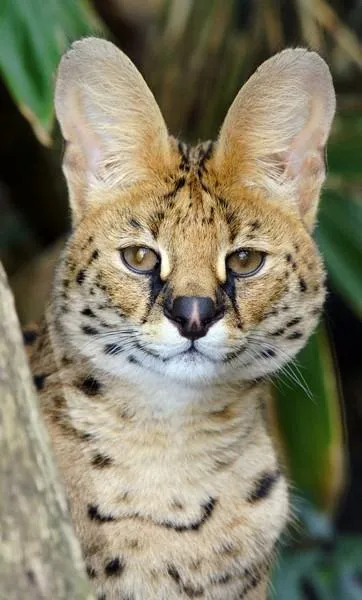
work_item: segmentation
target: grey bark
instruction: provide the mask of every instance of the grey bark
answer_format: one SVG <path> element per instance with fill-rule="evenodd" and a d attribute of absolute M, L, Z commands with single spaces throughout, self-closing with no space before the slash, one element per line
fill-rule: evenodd
<path fill-rule="evenodd" d="M 64 491 L 59 481 L 46 430 L 42 420 L 23 346 L 21 334 L 12 296 L 3 270 L 0 263 L 0 510 L 0 600 L 92 600 L 85 572 L 79 544 L 72 530 Z"/>

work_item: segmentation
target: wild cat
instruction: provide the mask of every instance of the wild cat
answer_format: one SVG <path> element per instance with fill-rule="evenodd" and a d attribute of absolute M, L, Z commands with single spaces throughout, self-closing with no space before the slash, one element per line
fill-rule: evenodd
<path fill-rule="evenodd" d="M 74 227 L 57 269 L 51 301 L 33 351 L 32 366 L 45 418 L 69 498 L 73 522 L 98 600 L 178 600 L 196 598 L 207 600 L 265 600 L 275 544 L 288 518 L 288 486 L 271 439 L 264 411 L 269 395 L 269 376 L 294 357 L 315 327 L 324 301 L 324 273 L 321 259 L 311 237 L 321 186 L 325 177 L 324 150 L 336 106 L 330 70 L 317 54 L 301 49 L 285 50 L 264 63 L 242 88 L 228 112 L 216 143 L 206 142 L 192 148 L 170 136 L 153 95 L 130 60 L 110 42 L 90 37 L 74 44 L 61 61 L 56 82 L 55 107 L 66 145 L 64 163 Z"/>

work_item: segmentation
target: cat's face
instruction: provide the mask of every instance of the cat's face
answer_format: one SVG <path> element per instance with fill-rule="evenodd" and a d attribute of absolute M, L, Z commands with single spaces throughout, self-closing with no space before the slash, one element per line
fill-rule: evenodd
<path fill-rule="evenodd" d="M 304 344 L 316 324 L 324 300 L 323 271 L 320 258 L 308 230 L 313 219 L 323 173 L 321 133 L 309 136 L 319 144 L 310 151 L 304 126 L 300 150 L 297 143 L 298 132 L 294 135 L 289 153 L 284 150 L 283 170 L 280 174 L 282 152 L 277 152 L 276 170 L 271 173 L 270 150 L 266 161 L 255 157 L 256 143 L 247 142 L 248 130 L 240 143 L 234 138 L 238 123 L 233 104 L 216 144 L 205 144 L 191 150 L 161 132 L 162 122 L 155 128 L 153 137 L 147 128 L 158 124 L 148 122 L 144 132 L 148 147 L 133 154 L 134 148 L 125 147 L 124 142 L 98 165 L 102 172 L 94 173 L 94 167 L 107 141 L 97 144 L 103 134 L 86 128 L 80 134 L 89 146 L 96 144 L 91 154 L 77 145 L 75 128 L 60 120 L 69 143 L 67 172 L 76 225 L 59 270 L 54 294 L 57 325 L 73 348 L 91 360 L 95 366 L 119 376 L 144 377 L 149 373 L 186 383 L 254 379 L 274 372 L 292 358 Z M 104 110 L 99 96 L 92 105 L 85 103 L 81 116 L 80 129 L 95 109 Z M 70 59 L 83 51 L 89 40 L 70 52 Z M 106 42 L 92 41 L 97 46 L 109 48 Z M 117 60 L 124 60 L 123 55 L 115 51 Z M 151 149 L 157 135 L 162 136 Z"/>

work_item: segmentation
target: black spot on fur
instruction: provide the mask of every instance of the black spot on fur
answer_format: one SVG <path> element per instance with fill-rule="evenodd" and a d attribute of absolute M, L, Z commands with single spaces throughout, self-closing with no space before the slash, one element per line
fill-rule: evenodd
<path fill-rule="evenodd" d="M 105 564 L 105 566 L 104 570 L 106 575 L 109 576 L 119 576 L 122 572 L 124 569 L 124 562 L 122 561 L 117 557 L 113 559 L 112 559 Z"/>
<path fill-rule="evenodd" d="M 209 498 L 207 502 L 201 506 L 201 510 L 202 516 L 198 521 L 192 522 L 188 524 L 183 525 L 170 522 L 165 522 L 161 525 L 172 530 L 179 532 L 192 531 L 197 531 L 208 521 L 212 514 L 215 507 L 217 501 L 213 498 Z"/>
<path fill-rule="evenodd" d="M 303 333 L 299 331 L 296 331 L 287 336 L 287 339 L 292 340 L 294 340 L 299 339 L 303 337 Z"/>
<path fill-rule="evenodd" d="M 299 281 L 300 290 L 301 292 L 305 292 L 307 289 L 307 285 L 304 279 L 302 278 L 300 278 Z"/>
<path fill-rule="evenodd" d="M 259 501 L 267 497 L 271 492 L 274 486 L 279 479 L 281 475 L 280 469 L 278 469 L 273 472 L 265 472 L 258 478 L 254 484 L 253 488 L 247 498 L 248 503 L 254 503 Z"/>
<path fill-rule="evenodd" d="M 99 512 L 99 508 L 98 505 L 90 504 L 88 504 L 87 511 L 88 516 L 90 520 L 96 521 L 102 523 L 115 521 L 116 520 L 113 516 L 109 515 L 103 515 Z"/>
<path fill-rule="evenodd" d="M 255 231 L 261 227 L 261 225 L 260 221 L 256 219 L 256 220 L 250 222 L 249 225 L 252 231 Z"/>
<path fill-rule="evenodd" d="M 131 364 L 140 365 L 139 361 L 133 356 L 131 355 L 127 357 L 128 362 Z"/>
<path fill-rule="evenodd" d="M 247 569 L 245 572 L 244 577 L 246 582 L 242 591 L 240 595 L 239 596 L 239 600 L 243 600 L 249 592 L 257 587 L 260 583 L 262 579 L 262 574 L 261 572 L 253 571 Z"/>
<path fill-rule="evenodd" d="M 112 463 L 112 459 L 108 456 L 100 454 L 102 453 L 98 453 L 93 457 L 92 461 L 92 465 L 97 468 L 101 469 L 110 466 Z"/>
<path fill-rule="evenodd" d="M 77 273 L 76 280 L 76 281 L 80 286 L 84 282 L 85 276 L 85 271 L 86 270 L 82 269 Z"/>
<path fill-rule="evenodd" d="M 265 349 L 260 353 L 260 357 L 265 358 L 271 358 L 275 356 L 276 354 L 276 352 L 274 350 L 270 349 Z"/>
<path fill-rule="evenodd" d="M 104 346 L 104 353 L 108 355 L 117 355 L 121 353 L 122 353 L 123 350 L 122 347 L 115 343 L 109 343 Z"/>
<path fill-rule="evenodd" d="M 96 578 L 97 575 L 95 569 L 92 567 L 88 565 L 86 567 L 87 574 L 90 579 L 92 579 Z"/>
<path fill-rule="evenodd" d="M 180 591 L 184 593 L 187 597 L 192 598 L 200 597 L 204 594 L 204 590 L 201 586 L 197 587 L 183 582 L 179 573 L 175 566 L 169 564 L 167 571 L 170 577 L 173 579 L 180 589 Z"/>
<path fill-rule="evenodd" d="M 43 389 L 46 376 L 45 374 L 35 374 L 33 377 L 33 381 L 37 390 L 39 391 Z"/>
<path fill-rule="evenodd" d="M 229 583 L 233 576 L 229 573 L 223 573 L 225 574 L 220 574 L 211 576 L 210 580 L 212 584 L 217 585 L 224 585 L 228 583 Z"/>
<path fill-rule="evenodd" d="M 299 324 L 302 320 L 302 318 L 300 317 L 295 317 L 295 318 L 288 322 L 287 321 L 286 327 L 288 327 L 289 328 Z"/>
<path fill-rule="evenodd" d="M 32 345 L 35 341 L 37 338 L 38 333 L 37 332 L 36 330 L 27 330 L 23 331 L 23 340 L 25 345 Z"/>
<path fill-rule="evenodd" d="M 30 569 L 26 571 L 26 575 L 30 583 L 34 585 L 36 583 L 36 579 L 35 574 L 33 570 Z"/>
<path fill-rule="evenodd" d="M 99 393 L 101 386 L 100 382 L 96 379 L 91 376 L 88 376 L 77 385 L 78 388 L 82 391 L 89 396 L 93 396 Z"/>
<path fill-rule="evenodd" d="M 283 335 L 285 333 L 285 329 L 283 328 L 281 328 L 275 331 L 276 332 L 271 333 L 272 336 L 277 337 Z"/>
<path fill-rule="evenodd" d="M 94 318 L 96 317 L 95 313 L 88 307 L 84 309 L 81 312 L 82 315 Z"/>
<path fill-rule="evenodd" d="M 291 254 L 289 253 L 287 254 L 286 254 L 285 258 L 288 263 L 291 263 L 293 259 Z"/>
<path fill-rule="evenodd" d="M 89 262 L 89 264 L 95 260 L 99 257 L 99 251 L 100 250 L 96 249 L 92 252 Z"/>
<path fill-rule="evenodd" d="M 93 327 L 86 325 L 82 325 L 81 328 L 84 334 L 92 336 L 96 335 L 99 333 L 98 330 Z"/>
<path fill-rule="evenodd" d="M 167 571 L 170 577 L 177 583 L 179 583 L 181 579 L 180 575 L 177 569 L 173 565 L 169 565 Z"/>
<path fill-rule="evenodd" d="M 138 229 L 142 227 L 140 222 L 136 219 L 135 218 L 131 218 L 129 221 L 129 224 L 133 227 Z"/>

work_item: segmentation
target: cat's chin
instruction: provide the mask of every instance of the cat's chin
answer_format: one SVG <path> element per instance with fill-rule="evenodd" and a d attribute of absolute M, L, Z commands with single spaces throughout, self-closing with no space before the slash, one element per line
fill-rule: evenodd
<path fill-rule="evenodd" d="M 269 365 L 261 365 L 259 361 L 248 365 L 236 364 L 232 361 L 226 363 L 221 360 L 211 359 L 198 352 L 191 353 L 185 352 L 177 355 L 166 361 L 159 358 L 145 355 L 117 356 L 104 357 L 101 361 L 98 357 L 89 357 L 95 367 L 117 378 L 133 382 L 144 382 L 156 380 L 160 383 L 160 377 L 166 384 L 173 382 L 178 385 L 202 387 L 212 385 L 216 383 L 228 385 L 239 382 L 247 382 L 273 375 Z"/>

